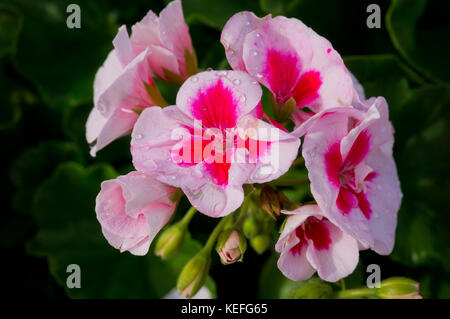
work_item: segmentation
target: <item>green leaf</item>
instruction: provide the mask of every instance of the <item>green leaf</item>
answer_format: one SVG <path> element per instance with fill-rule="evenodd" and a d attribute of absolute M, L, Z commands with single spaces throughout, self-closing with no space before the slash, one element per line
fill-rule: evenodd
<path fill-rule="evenodd" d="M 450 11 L 450 3 L 447 1 L 437 1 L 417 0 L 413 1 L 405 0 L 393 0 L 389 9 L 386 15 L 386 25 L 393 44 L 405 60 L 413 66 L 425 76 L 433 81 L 450 83 L 450 61 L 448 57 L 450 54 L 450 44 L 448 40 L 448 35 L 450 31 L 449 15 Z"/>
<path fill-rule="evenodd" d="M 36 235 L 27 245 L 28 251 L 35 255 L 47 257 L 51 274 L 56 278 L 57 282 L 65 288 L 68 295 L 75 298 L 161 298 L 175 286 L 177 276 L 183 266 L 202 246 L 188 236 L 179 254 L 170 259 L 163 261 L 150 252 L 145 256 L 133 256 L 127 252 L 122 253 L 108 245 L 102 234 L 100 226 L 96 219 L 94 208 L 95 198 L 100 189 L 100 181 L 116 177 L 116 173 L 112 167 L 102 164 L 86 168 L 74 163 L 67 163 L 58 167 L 51 178 L 40 186 L 35 196 L 34 205 L 34 214 L 37 222 L 38 230 Z M 66 287 L 66 280 L 68 275 L 66 271 L 68 264 L 78 264 L 81 269 L 81 288 L 70 289 Z"/>
<path fill-rule="evenodd" d="M 273 16 L 282 15 L 289 15 L 296 6 L 298 5 L 301 0 L 259 0 L 260 6 L 263 12 L 267 14 L 272 14 Z"/>
<path fill-rule="evenodd" d="M 74 161 L 80 163 L 84 162 L 82 154 L 78 147 L 74 144 L 69 142 L 51 141 L 46 141 L 39 144 L 39 146 L 24 150 L 22 153 L 12 165 L 10 174 L 12 182 L 16 187 L 16 191 L 13 197 L 13 207 L 18 211 L 27 215 L 31 214 L 32 199 L 35 191 L 42 181 L 50 177 L 55 167 L 64 162 L 69 161 Z"/>
<path fill-rule="evenodd" d="M 448 229 L 450 222 L 450 215 L 448 209 L 448 196 L 450 190 L 448 158 L 450 158 L 450 150 L 443 146 L 448 144 L 448 137 L 450 133 L 450 90 L 444 87 L 432 86 L 426 86 L 413 91 L 402 107 L 398 122 L 406 123 L 397 132 L 395 149 L 399 175 L 404 195 L 403 203 L 399 212 L 396 244 L 391 258 L 407 266 L 438 266 L 450 273 L 450 249 L 447 244 L 450 240 Z"/>
<path fill-rule="evenodd" d="M 268 299 L 291 298 L 290 294 L 293 288 L 298 288 L 301 284 L 301 282 L 296 282 L 289 279 L 282 274 L 279 270 L 277 266 L 277 262 L 278 256 L 273 254 L 266 262 L 262 270 L 259 282 L 259 298 Z"/>
<path fill-rule="evenodd" d="M 359 82 L 363 85 L 366 97 L 377 96 L 384 96 L 391 108 L 395 108 L 402 103 L 409 93 L 410 87 L 410 82 L 417 84 L 423 83 L 423 80 L 400 61 L 395 55 L 386 54 L 384 55 L 349 56 L 344 57 L 344 61 L 349 70 L 355 75 Z"/>
<path fill-rule="evenodd" d="M 277 9 L 274 13 L 296 18 L 300 20 L 320 35 L 328 39 L 336 50 L 342 55 L 347 54 L 365 54 L 388 53 L 395 51 L 390 41 L 389 36 L 383 23 L 380 29 L 370 29 L 367 27 L 366 20 L 369 14 L 366 11 L 368 4 L 366 1 L 357 0 L 351 1 L 317 0 L 313 1 L 307 0 L 290 1 L 288 0 L 267 0 L 262 2 L 273 3 L 273 8 Z M 383 2 L 378 2 L 381 8 L 381 13 L 384 14 L 387 9 Z M 276 12 L 280 10 L 281 13 Z"/>
<path fill-rule="evenodd" d="M 22 21 L 19 12 L 12 7 L 2 4 L 0 6 L 0 56 L 10 52 L 14 49 L 21 26 Z"/>
<path fill-rule="evenodd" d="M 15 0 L 11 2 L 23 16 L 23 25 L 17 45 L 16 64 L 19 72 L 34 83 L 45 100 L 53 107 L 60 109 L 77 105 L 92 99 L 94 75 L 105 59 L 108 52 L 112 47 L 111 42 L 114 36 L 115 28 L 112 19 L 107 10 L 100 2 L 86 0 L 79 2 L 81 10 L 81 28 L 69 29 L 66 24 L 66 20 L 69 15 L 66 11 L 67 6 L 73 1 L 67 0 L 62 1 L 50 0 L 35 1 Z"/>
<path fill-rule="evenodd" d="M 236 13 L 246 10 L 258 13 L 258 5 L 257 1 L 253 1 L 247 2 L 239 0 L 230 0 L 226 1 L 218 0 L 211 0 L 206 4 L 204 0 L 184 0 L 182 4 L 186 22 L 190 24 L 196 21 L 203 23 L 215 29 L 221 30 L 229 18 Z M 167 5 L 172 0 L 165 0 Z"/>

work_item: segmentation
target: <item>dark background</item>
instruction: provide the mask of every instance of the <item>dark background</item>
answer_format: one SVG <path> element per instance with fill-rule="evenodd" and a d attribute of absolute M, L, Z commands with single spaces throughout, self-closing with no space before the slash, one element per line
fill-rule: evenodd
<path fill-rule="evenodd" d="M 164 0 L 108 1 L 69 0 L 0 0 L 0 133 L 1 149 L 0 238 L 2 289 L 11 297 L 40 298 L 101 298 L 162 297 L 174 286 L 177 274 L 186 261 L 201 247 L 216 221 L 197 213 L 190 228 L 193 238 L 188 240 L 178 256 L 164 263 L 149 252 L 147 257 L 136 257 L 126 253 L 122 254 L 107 245 L 95 218 L 94 201 L 101 181 L 132 170 L 128 136 L 116 141 L 93 158 L 88 155 L 89 148 L 84 137 L 85 122 L 92 106 L 93 77 L 112 48 L 111 42 L 119 26 L 125 24 L 130 27 L 144 16 L 149 9 L 157 13 L 167 5 Z M 364 285 L 367 265 L 373 263 L 381 265 L 382 277 L 407 276 L 420 282 L 422 296 L 429 298 L 450 298 L 450 168 L 449 156 L 450 84 L 450 2 L 434 0 L 360 1 L 314 0 L 266 0 L 254 1 L 232 0 L 183 0 L 183 8 L 201 68 L 229 68 L 219 39 L 222 26 L 233 14 L 243 10 L 250 10 L 261 16 L 269 13 L 299 18 L 318 33 L 327 37 L 365 88 L 367 96 L 385 96 L 390 106 L 390 116 L 396 131 L 394 154 L 398 167 L 404 198 L 399 214 L 395 250 L 389 257 L 363 250 L 357 270 L 346 281 L 347 288 Z M 220 264 L 215 252 L 208 286 L 219 298 L 232 297 L 286 297 L 297 284 L 283 278 L 275 266 L 276 256 L 271 249 L 259 256 L 250 247 L 243 262 L 225 267 Z M 66 268 L 69 263 L 80 264 L 82 272 L 82 289 L 65 289 Z M 377 3 L 381 8 L 381 29 L 369 29 L 366 24 L 368 3 Z M 68 29 L 66 7 L 71 2 L 81 6 L 81 29 Z M 307 191 L 294 188 L 285 190 L 288 195 L 300 201 L 308 197 Z M 158 82 L 167 99 L 174 101 L 177 88 Z M 188 208 L 185 198 L 177 211 L 176 219 Z"/>

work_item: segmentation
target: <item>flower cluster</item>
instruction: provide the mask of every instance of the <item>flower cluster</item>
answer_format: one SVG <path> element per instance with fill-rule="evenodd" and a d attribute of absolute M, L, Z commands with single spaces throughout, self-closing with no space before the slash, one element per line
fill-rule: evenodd
<path fill-rule="evenodd" d="M 388 105 L 383 97 L 366 98 L 362 89 L 330 42 L 296 19 L 268 16 L 260 18 L 249 12 L 236 13 L 226 24 L 220 39 L 232 70 L 209 70 L 198 73 L 196 56 L 182 11 L 181 1 L 171 2 L 158 16 L 151 11 L 128 32 L 123 25 L 113 41 L 114 47 L 96 76 L 94 86 L 94 107 L 87 122 L 86 133 L 92 155 L 119 137 L 131 132 L 131 154 L 136 171 L 102 183 L 96 206 L 96 213 L 106 240 L 115 248 L 138 255 L 146 254 L 155 235 L 169 222 L 182 195 L 186 196 L 193 207 L 182 220 L 167 229 L 157 246 L 157 254 L 164 258 L 178 249 L 195 210 L 211 217 L 223 217 L 202 251 L 187 264 L 180 277 L 178 288 L 186 296 L 192 296 L 203 284 L 209 265 L 209 255 L 217 238 L 217 250 L 224 264 L 242 260 L 248 238 L 255 250 L 271 240 L 264 241 L 255 211 L 272 211 L 271 218 L 287 215 L 274 250 L 280 253 L 278 266 L 283 274 L 292 280 L 304 280 L 316 273 L 325 281 L 336 281 L 350 274 L 358 263 L 359 250 L 369 248 L 380 254 L 389 254 L 393 249 L 397 215 L 402 196 L 392 153 L 394 131 L 388 117 Z M 280 190 L 271 189 L 268 185 L 286 173 L 295 161 L 303 157 L 315 204 L 292 203 Z M 180 86 L 175 105 L 168 105 L 158 89 L 155 78 Z M 269 105 L 264 105 L 262 85 L 267 88 Z"/>

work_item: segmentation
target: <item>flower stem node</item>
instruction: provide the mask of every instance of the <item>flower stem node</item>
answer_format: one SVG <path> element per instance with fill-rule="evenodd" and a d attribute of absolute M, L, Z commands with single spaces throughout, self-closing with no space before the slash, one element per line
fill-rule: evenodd
<path fill-rule="evenodd" d="M 296 108 L 296 102 L 294 98 L 290 98 L 290 99 L 283 103 L 278 103 L 274 95 L 271 93 L 269 94 L 270 104 L 271 104 L 273 113 L 276 121 L 280 123 L 283 123 L 290 119 L 290 118 L 292 114 Z"/>
<path fill-rule="evenodd" d="M 411 279 L 402 277 L 393 277 L 385 280 L 381 282 L 381 287 L 376 289 L 375 293 L 378 298 L 385 299 L 423 299 L 419 293 L 419 283 Z"/>
<path fill-rule="evenodd" d="M 190 298 L 197 293 L 199 289 L 203 286 L 207 278 L 209 271 L 211 259 L 210 255 L 210 251 L 207 249 L 203 249 L 195 255 L 184 267 L 179 276 L 177 282 L 177 288 L 182 295 L 186 298 Z"/>
<path fill-rule="evenodd" d="M 247 248 L 247 242 L 243 234 L 239 230 L 231 228 L 226 230 L 222 231 L 218 238 L 216 246 L 216 250 L 220 257 L 222 264 L 226 265 L 231 264 L 237 261 L 242 261 L 245 252 Z"/>

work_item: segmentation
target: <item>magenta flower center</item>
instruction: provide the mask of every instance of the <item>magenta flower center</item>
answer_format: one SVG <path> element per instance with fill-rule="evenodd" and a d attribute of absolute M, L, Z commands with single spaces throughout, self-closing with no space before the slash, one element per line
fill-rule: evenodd
<path fill-rule="evenodd" d="M 361 132 L 355 140 L 345 159 L 342 159 L 340 148 L 340 142 L 333 144 L 325 155 L 325 160 L 327 175 L 331 183 L 335 186 L 339 188 L 338 196 L 336 200 L 336 205 L 344 215 L 349 213 L 352 208 L 359 208 L 367 219 L 370 219 L 372 211 L 370 203 L 367 198 L 366 193 L 367 188 L 365 184 L 371 181 L 376 177 L 376 173 L 372 171 L 366 174 L 362 180 L 358 180 L 355 172 L 357 168 L 362 162 L 368 154 L 370 149 L 370 135 L 366 130 Z"/>
<path fill-rule="evenodd" d="M 330 248 L 331 242 L 330 234 L 326 223 L 323 222 L 327 220 L 325 217 L 321 220 L 313 216 L 309 216 L 303 224 L 296 228 L 295 235 L 300 241 L 290 250 L 293 255 L 300 255 L 302 251 L 303 247 L 306 247 L 308 239 L 311 240 L 316 250 L 326 250 Z"/>

